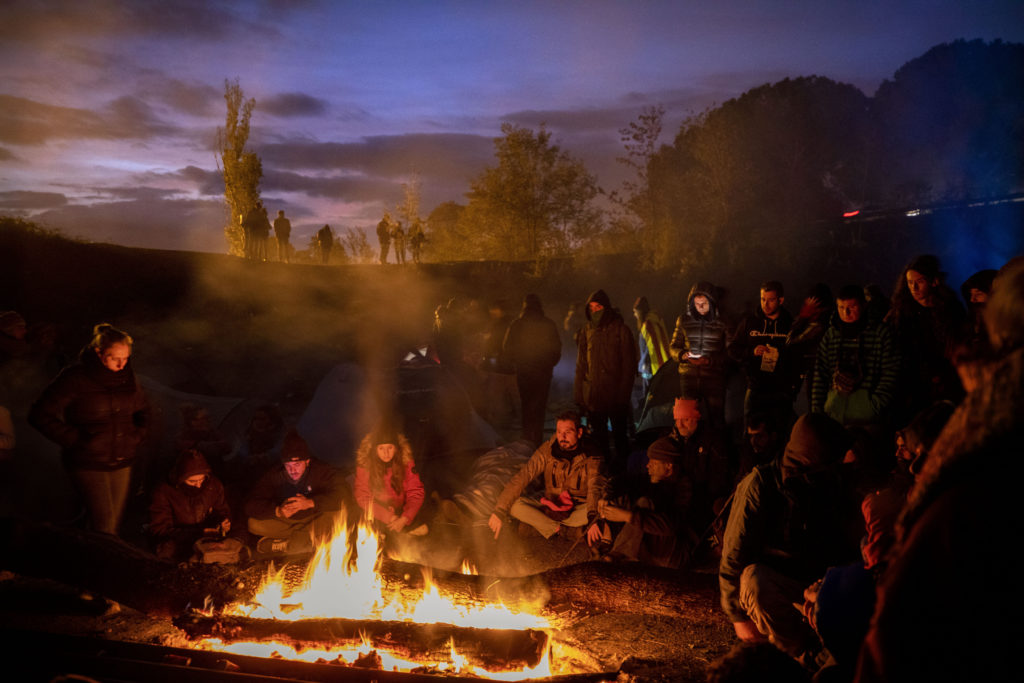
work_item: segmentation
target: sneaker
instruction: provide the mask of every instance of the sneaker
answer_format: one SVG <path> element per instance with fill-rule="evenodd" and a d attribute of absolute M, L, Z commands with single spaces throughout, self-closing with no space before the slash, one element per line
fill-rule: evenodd
<path fill-rule="evenodd" d="M 257 543 L 257 551 L 263 554 L 286 553 L 288 550 L 288 539 L 279 539 L 268 537 L 261 537 Z"/>

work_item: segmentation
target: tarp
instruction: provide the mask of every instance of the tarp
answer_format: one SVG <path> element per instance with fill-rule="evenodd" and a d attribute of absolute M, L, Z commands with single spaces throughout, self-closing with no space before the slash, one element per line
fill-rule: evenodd
<path fill-rule="evenodd" d="M 672 414 L 674 399 L 679 393 L 678 362 L 670 359 L 662 365 L 651 380 L 640 416 L 636 426 L 636 433 L 639 435 L 650 430 L 661 431 L 670 430 L 674 423 Z"/>

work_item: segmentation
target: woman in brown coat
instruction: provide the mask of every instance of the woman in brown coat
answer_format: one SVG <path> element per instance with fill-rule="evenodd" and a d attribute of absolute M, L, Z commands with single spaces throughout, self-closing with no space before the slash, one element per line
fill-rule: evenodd
<path fill-rule="evenodd" d="M 95 326 L 92 341 L 80 353 L 80 362 L 63 370 L 46 389 L 30 410 L 29 422 L 44 435 L 62 447 L 64 463 L 85 503 L 94 530 L 116 535 L 126 504 L 130 485 L 131 469 L 144 436 L 149 409 L 146 398 L 133 372 L 130 361 L 133 339 L 127 334 L 106 323 Z"/>

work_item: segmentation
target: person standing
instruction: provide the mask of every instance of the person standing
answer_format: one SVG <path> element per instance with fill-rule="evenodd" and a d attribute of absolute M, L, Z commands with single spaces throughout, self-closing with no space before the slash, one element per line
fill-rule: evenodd
<path fill-rule="evenodd" d="M 585 307 L 587 322 L 580 330 L 577 337 L 577 355 L 574 385 L 574 401 L 586 412 L 590 429 L 609 462 L 613 473 L 624 472 L 629 454 L 628 426 L 631 414 L 630 403 L 639 357 L 635 336 L 624 322 L 618 310 L 612 308 L 608 295 L 599 288 L 589 297 Z M 615 458 L 610 458 L 609 437 L 609 422 L 615 447 Z"/>
<path fill-rule="evenodd" d="M 393 243 L 396 261 L 397 264 L 405 264 L 405 233 L 400 221 L 396 221 L 392 224 L 391 239 Z"/>
<path fill-rule="evenodd" d="M 67 368 L 58 375 L 31 407 L 28 418 L 31 425 L 63 449 L 63 461 L 84 501 L 93 529 L 117 536 L 129 493 L 132 465 L 138 457 L 141 444 L 145 438 L 150 410 L 147 399 L 137 380 L 130 362 L 134 341 L 128 334 L 106 323 L 94 326 L 92 341 L 82 350 L 78 363 Z"/>
<path fill-rule="evenodd" d="M 542 442 L 545 411 L 554 368 L 561 356 L 561 340 L 556 324 L 544 315 L 540 298 L 535 294 L 527 294 L 524 298 L 521 314 L 510 325 L 503 341 L 502 354 L 514 368 L 521 406 L 522 437 L 536 446 Z"/>
<path fill-rule="evenodd" d="M 334 243 L 334 237 L 333 232 L 329 225 L 325 224 L 317 233 L 317 242 L 320 252 L 322 265 L 329 264 L 330 256 Z"/>
<path fill-rule="evenodd" d="M 386 264 L 391 238 L 391 220 L 389 212 L 385 212 L 382 218 L 377 225 L 377 235 L 380 247 L 380 253 L 379 260 L 381 264 Z"/>
<path fill-rule="evenodd" d="M 409 239 L 413 262 L 418 265 L 421 261 L 422 244 L 426 241 L 426 237 L 422 222 L 418 217 L 413 223 L 410 229 L 409 235 Z"/>
<path fill-rule="evenodd" d="M 633 313 L 636 320 L 640 337 L 639 349 L 640 353 L 639 371 L 643 380 L 645 393 L 653 377 L 664 363 L 670 359 L 669 340 L 665 325 L 660 315 L 651 310 L 647 298 L 641 295 L 633 305 Z"/>
<path fill-rule="evenodd" d="M 696 400 L 706 407 L 706 414 L 711 425 L 717 429 L 723 428 L 725 423 L 724 411 L 726 385 L 725 376 L 728 359 L 727 352 L 728 333 L 720 315 L 714 285 L 706 280 L 694 284 L 688 295 L 686 311 L 677 318 L 670 346 L 670 354 L 678 363 L 680 390 L 679 397 Z"/>
<path fill-rule="evenodd" d="M 278 247 L 278 260 L 286 263 L 290 262 L 290 242 L 291 224 L 289 219 L 285 217 L 285 211 L 280 209 L 273 225 L 275 235 Z"/>
<path fill-rule="evenodd" d="M 744 425 L 752 412 L 776 411 L 782 425 L 792 420 L 793 388 L 795 373 L 786 344 L 786 340 L 793 323 L 792 315 L 784 307 L 784 287 L 779 281 L 765 281 L 760 288 L 760 306 L 757 311 L 746 316 L 737 328 L 729 346 L 729 352 L 733 359 L 742 365 L 746 374 L 748 384 L 744 402 Z"/>

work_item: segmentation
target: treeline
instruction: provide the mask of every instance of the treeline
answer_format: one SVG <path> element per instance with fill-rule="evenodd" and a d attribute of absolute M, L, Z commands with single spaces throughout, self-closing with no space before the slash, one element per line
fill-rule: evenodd
<path fill-rule="evenodd" d="M 552 142 L 550 132 L 505 124 L 495 143 L 496 164 L 472 181 L 466 204 L 446 202 L 427 217 L 427 255 L 431 260 L 498 259 L 544 259 L 582 251 L 642 253 L 650 266 L 678 272 L 709 261 L 735 266 L 751 258 L 750 249 L 782 266 L 792 264 L 792 251 L 822 245 L 822 224 L 855 210 L 904 207 L 1003 196 L 1021 190 L 1024 176 L 1024 44 L 962 40 L 937 46 L 903 66 L 870 97 L 851 85 L 812 75 L 761 86 L 685 120 L 670 144 L 658 144 L 664 112 L 660 107 L 649 108 L 621 130 L 625 153 L 620 160 L 633 170 L 634 178 L 616 191 L 603 190 L 583 163 Z M 598 208 L 598 195 L 607 196 L 607 206 Z"/>

